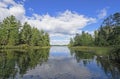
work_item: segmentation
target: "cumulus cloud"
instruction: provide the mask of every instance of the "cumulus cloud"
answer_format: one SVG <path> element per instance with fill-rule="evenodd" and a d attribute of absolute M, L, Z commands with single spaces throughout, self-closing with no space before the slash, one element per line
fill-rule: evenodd
<path fill-rule="evenodd" d="M 90 24 L 95 22 L 96 20 L 95 18 L 84 16 L 86 15 L 79 14 L 76 12 L 75 12 L 68 10 L 67 10 L 63 12 L 57 14 L 59 15 L 53 16 L 52 16 L 48 14 L 41 15 L 34 13 L 33 14 L 33 15 L 28 17 L 25 13 L 26 13 L 26 9 L 25 9 L 23 4 L 19 3 L 19 2 L 17 3 L 13 0 L 4 0 L 0 1 L 0 21 L 1 21 L 6 17 L 12 15 L 13 15 L 19 20 L 20 20 L 23 24 L 26 20 L 31 26 L 36 27 L 41 30 L 42 29 L 49 33 L 51 38 L 51 44 L 68 44 L 69 40 L 69 38 L 75 34 L 75 33 L 79 33 L 81 32 L 80 28 L 81 29 Z M 106 15 L 106 10 L 102 10 L 100 15 L 98 16 L 102 17 Z M 55 38 L 57 36 L 61 38 L 62 39 L 52 39 Z M 34 10 L 32 9 L 28 8 L 31 10 Z M 68 39 L 65 39 L 66 38 Z"/>
<path fill-rule="evenodd" d="M 18 4 L 16 3 L 12 0 L 4 0 L 0 1 L 1 6 L 0 4 L 0 18 L 1 16 L 0 21 L 1 21 L 5 18 L 11 15 L 13 15 L 19 20 L 23 20 L 25 16 L 25 9 L 22 4 Z"/>
<path fill-rule="evenodd" d="M 10 13 L 10 15 L 12 15 L 16 16 L 17 19 L 22 20 L 24 18 L 25 12 L 24 7 L 21 5 L 17 5 L 15 6 L 14 6 L 9 9 Z"/>
<path fill-rule="evenodd" d="M 74 34 L 79 31 L 77 30 L 80 29 L 91 23 L 95 22 L 96 19 L 87 17 L 86 16 L 75 13 L 68 10 L 64 11 L 66 12 L 60 13 L 58 14 L 60 15 L 54 16 L 55 17 L 49 15 L 49 14 L 42 15 L 42 16 L 37 14 L 33 14 L 33 17 L 29 19 L 27 19 L 28 23 L 32 24 L 31 25 L 36 27 L 40 29 L 43 29 L 51 33 L 55 33 L 70 34 Z"/>
<path fill-rule="evenodd" d="M 103 8 L 102 10 L 98 11 L 99 12 L 98 17 L 100 19 L 104 18 L 107 14 L 107 8 Z"/>

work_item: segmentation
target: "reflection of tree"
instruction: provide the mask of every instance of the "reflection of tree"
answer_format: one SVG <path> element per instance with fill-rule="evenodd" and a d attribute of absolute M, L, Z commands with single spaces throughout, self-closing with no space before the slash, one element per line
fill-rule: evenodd
<path fill-rule="evenodd" d="M 102 68 L 108 77 L 110 77 L 110 79 L 120 79 L 120 64 L 114 62 L 110 60 L 109 59 L 109 58 L 100 57 L 98 56 L 96 60 L 97 60 L 98 64 L 98 66 L 102 67 Z"/>
<path fill-rule="evenodd" d="M 97 57 L 95 58 L 98 66 L 102 68 L 105 73 L 108 77 L 110 79 L 120 79 L 120 64 L 118 63 L 118 59 L 120 62 L 120 52 L 119 54 L 120 50 L 120 49 L 112 51 L 112 52 L 108 54 L 109 50 L 95 49 L 97 50 L 93 53 L 92 51 L 85 50 L 87 51 L 80 49 L 76 49 L 78 50 L 71 49 L 71 55 L 74 55 L 77 61 L 77 62 L 81 62 L 81 60 L 84 65 L 89 64 L 89 62 L 92 62 L 89 60 L 94 58 L 95 55 Z M 110 60 L 112 59 L 116 59 L 117 61 L 117 62 Z"/>
<path fill-rule="evenodd" d="M 11 77 L 11 78 L 15 76 L 16 72 L 15 65 L 15 61 L 16 59 L 15 54 L 10 51 L 4 51 L 4 53 L 1 53 L 0 51 L 0 79 L 5 79 L 9 77 Z"/>
<path fill-rule="evenodd" d="M 91 62 L 89 61 L 94 58 L 94 53 L 91 51 L 86 51 L 74 50 L 71 49 L 70 52 L 71 50 L 71 55 L 74 55 L 77 61 L 78 62 L 82 61 L 85 66 L 86 64 Z"/>
<path fill-rule="evenodd" d="M 40 50 L 35 50 L 19 51 L 11 51 L 13 50 L 5 51 L 1 51 L 0 54 L 0 79 L 12 78 L 13 79 L 15 78 L 16 74 L 20 74 L 21 76 L 25 74 L 27 70 L 32 68 L 36 67 L 37 63 L 38 64 L 42 65 L 42 63 L 47 61 L 48 59 L 49 53 L 49 49 L 42 49 Z"/>
<path fill-rule="evenodd" d="M 120 46 L 116 46 L 112 49 L 112 53 L 111 51 L 109 58 L 110 56 L 110 59 L 114 60 L 120 63 Z"/>

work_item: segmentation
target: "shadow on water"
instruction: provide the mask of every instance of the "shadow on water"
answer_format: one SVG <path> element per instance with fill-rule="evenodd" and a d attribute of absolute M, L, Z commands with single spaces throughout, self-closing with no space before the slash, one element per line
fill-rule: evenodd
<path fill-rule="evenodd" d="M 99 73 L 105 73 L 106 77 L 105 79 L 120 79 L 120 63 L 119 63 L 116 61 L 111 60 L 111 57 L 115 59 L 116 57 L 118 61 L 119 57 L 120 58 L 118 54 L 119 53 L 117 50 L 113 50 L 118 52 L 115 52 L 112 51 L 112 53 L 110 50 L 106 49 L 107 50 L 103 49 L 105 50 L 100 49 L 95 51 L 91 50 L 87 51 L 89 50 L 84 51 L 86 50 L 80 50 L 76 49 L 78 50 L 71 49 L 71 54 L 75 56 L 73 57 L 75 57 L 77 62 L 80 63 L 82 62 L 84 65 L 85 66 L 89 68 L 91 62 L 92 63 L 95 61 L 98 67 L 102 70 L 104 70 Z M 104 77 L 93 77 L 93 79 L 104 79 Z M 101 50 L 102 50 L 102 52 L 98 51 Z M 100 71 L 96 71 L 96 73 L 98 72 Z M 95 67 L 94 65 L 96 64 L 94 64 L 93 67 Z M 95 70 L 94 68 L 93 70 Z"/>
<path fill-rule="evenodd" d="M 0 51 L 0 79 L 9 79 L 7 78 L 12 79 L 17 79 L 21 77 L 25 74 L 28 69 L 34 69 L 38 63 L 39 64 L 42 65 L 42 63 L 47 61 L 48 59 L 49 53 L 49 49 L 43 49 L 41 50 L 28 50 L 22 51 L 24 50 L 20 51 L 22 50 L 4 50 Z"/>

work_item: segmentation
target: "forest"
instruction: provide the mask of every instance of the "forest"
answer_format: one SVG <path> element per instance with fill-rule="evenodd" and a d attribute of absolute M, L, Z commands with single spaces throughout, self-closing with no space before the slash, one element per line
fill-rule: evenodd
<path fill-rule="evenodd" d="M 22 23 L 16 19 L 15 16 L 12 15 L 8 17 L 3 20 L 0 24 L 0 46 L 17 46 L 21 45 L 34 46 L 38 46 L 42 47 L 44 46 L 48 46 L 50 45 L 49 34 L 46 32 L 42 30 L 36 29 L 38 28 L 33 27 L 29 24 L 26 22 L 24 24 L 20 24 Z"/>
<path fill-rule="evenodd" d="M 77 33 L 74 38 L 71 38 L 70 40 L 70 44 L 68 45 L 73 46 L 101 46 L 99 47 L 106 46 L 119 46 L 120 44 L 120 13 L 116 13 L 114 14 L 113 14 L 104 19 L 99 29 L 94 31 L 94 35 L 92 35 L 83 31 L 81 34 L 79 34 Z"/>

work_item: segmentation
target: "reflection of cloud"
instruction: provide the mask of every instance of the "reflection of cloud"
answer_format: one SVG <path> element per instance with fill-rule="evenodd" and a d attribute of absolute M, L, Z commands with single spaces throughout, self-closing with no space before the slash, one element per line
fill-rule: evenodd
<path fill-rule="evenodd" d="M 70 53 L 70 49 L 69 51 L 68 47 L 64 46 L 59 47 L 61 46 L 57 47 L 59 46 L 52 46 L 50 50 L 50 55 L 49 59 L 60 59 L 67 58 L 71 57 Z"/>
<path fill-rule="evenodd" d="M 49 59 L 49 60 L 48 62 L 43 64 L 42 66 L 38 65 L 35 69 L 31 70 L 28 71 L 27 74 L 24 75 L 24 79 L 25 78 L 28 76 L 32 75 L 33 77 L 36 76 L 34 77 L 38 76 L 42 78 L 43 79 L 90 79 L 90 77 L 91 73 L 83 66 L 79 66 L 79 64 L 77 64 L 75 60 L 71 58 L 67 59 L 62 59 L 58 60 L 54 59 Z"/>
<path fill-rule="evenodd" d="M 80 66 L 76 61 L 70 54 L 70 53 L 69 49 L 65 46 L 57 47 L 59 46 L 53 46 L 52 48 L 51 46 L 50 52 L 50 56 L 48 62 L 42 64 L 41 66 L 39 65 L 36 66 L 35 69 L 30 70 L 24 75 L 24 79 L 28 79 L 26 78 L 32 76 L 33 78 L 34 79 L 36 77 L 40 77 L 36 79 L 42 78 L 40 79 L 79 79 L 83 78 L 81 79 L 86 79 L 90 77 L 91 75 L 91 74 L 84 66 Z"/>

